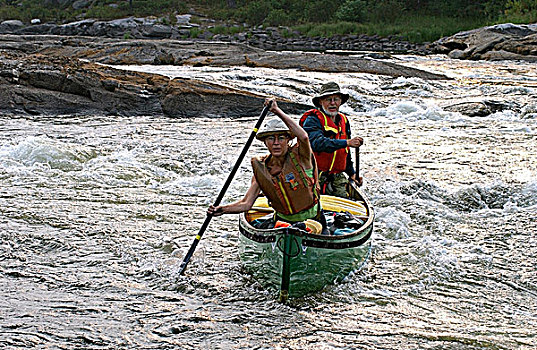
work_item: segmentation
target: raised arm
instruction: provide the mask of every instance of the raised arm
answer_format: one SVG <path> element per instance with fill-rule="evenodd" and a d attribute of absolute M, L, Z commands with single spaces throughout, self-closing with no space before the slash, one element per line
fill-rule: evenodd
<path fill-rule="evenodd" d="M 292 133 L 296 136 L 298 141 L 301 142 L 309 141 L 308 135 L 301 126 L 297 123 L 280 109 L 275 99 L 271 98 L 267 98 L 265 101 L 265 105 L 271 104 L 270 111 L 280 118 L 287 126 Z"/>
<path fill-rule="evenodd" d="M 296 122 L 281 110 L 277 104 L 274 98 L 267 98 L 265 101 L 265 105 L 271 104 L 270 111 L 280 118 L 286 125 L 294 136 L 296 136 L 299 144 L 299 150 L 301 158 L 306 166 L 306 168 L 310 168 L 311 160 L 311 155 L 312 151 L 308 135 L 304 129 Z"/>

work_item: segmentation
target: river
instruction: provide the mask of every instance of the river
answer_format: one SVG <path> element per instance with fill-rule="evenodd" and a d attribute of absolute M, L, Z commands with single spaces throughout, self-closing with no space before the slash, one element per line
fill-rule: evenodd
<path fill-rule="evenodd" d="M 0 347 L 4 349 L 440 349 L 534 349 L 537 342 L 537 69 L 534 64 L 519 62 L 452 61 L 443 56 L 395 56 L 393 62 L 448 75 L 451 80 L 431 81 L 356 73 L 322 73 L 240 67 L 227 68 L 146 66 L 125 68 L 200 79 L 309 103 L 314 86 L 329 80 L 337 81 L 353 98 L 342 110 L 352 119 L 353 134 L 363 136 L 360 171 L 365 180 L 364 188 L 377 212 L 371 258 L 364 267 L 341 283 L 283 305 L 240 268 L 236 215 L 213 218 L 183 277 L 178 274 L 179 265 L 205 218 L 206 207 L 215 200 L 257 118 L 202 117 L 195 119 L 169 119 L 158 117 L 83 117 L 72 115 L 0 117 Z M 248 187 L 251 174 L 249 158 L 264 151 L 260 142 L 254 142 L 223 201 L 238 200 Z M 456 102 L 492 100 L 509 107 L 481 118 L 447 111 Z"/>

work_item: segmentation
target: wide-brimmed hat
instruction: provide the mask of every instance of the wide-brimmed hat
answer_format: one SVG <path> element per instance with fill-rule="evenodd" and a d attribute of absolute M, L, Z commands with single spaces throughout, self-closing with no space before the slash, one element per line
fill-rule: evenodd
<path fill-rule="evenodd" d="M 322 85 L 319 94 L 312 99 L 313 104 L 317 107 L 320 107 L 320 99 L 324 97 L 336 94 L 340 95 L 340 96 L 342 100 L 341 104 L 344 104 L 349 99 L 349 95 L 341 92 L 338 84 L 334 82 L 329 82 L 327 83 Z"/>
<path fill-rule="evenodd" d="M 288 127 L 282 120 L 278 119 L 272 119 L 267 122 L 261 129 L 257 134 L 256 137 L 259 140 L 263 140 L 267 137 L 271 135 L 280 134 L 286 134 L 290 137 L 293 137 Z"/>

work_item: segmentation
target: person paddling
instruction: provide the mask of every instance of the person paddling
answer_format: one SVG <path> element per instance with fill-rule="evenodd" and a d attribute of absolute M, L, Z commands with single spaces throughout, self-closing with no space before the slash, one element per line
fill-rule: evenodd
<path fill-rule="evenodd" d="M 321 205 L 319 199 L 318 175 L 316 163 L 309 141 L 308 135 L 305 130 L 280 109 L 273 98 L 265 99 L 265 105 L 270 105 L 270 111 L 279 118 L 268 121 L 255 137 L 259 140 L 263 141 L 268 150 L 269 154 L 252 158 L 251 162 L 254 174 L 251 180 L 251 184 L 243 198 L 231 204 L 216 206 L 209 206 L 208 215 L 219 216 L 223 214 L 241 213 L 250 210 L 261 191 L 267 197 L 270 205 L 275 211 L 274 221 L 284 221 L 292 224 L 310 219 L 318 221 L 326 228 L 326 224 L 321 211 Z M 291 140 L 296 137 L 297 141 L 296 145 L 291 145 Z"/>

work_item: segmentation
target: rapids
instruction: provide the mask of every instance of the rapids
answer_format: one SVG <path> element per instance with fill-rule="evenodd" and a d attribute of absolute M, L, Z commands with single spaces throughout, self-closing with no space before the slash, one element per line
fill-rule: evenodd
<path fill-rule="evenodd" d="M 178 276 L 179 265 L 204 220 L 207 206 L 215 200 L 255 122 L 255 118 L 202 117 L 194 119 L 137 118 L 60 116 L 0 117 L 0 347 L 7 349 L 49 348 L 57 349 L 533 349 L 537 341 L 537 69 L 534 64 L 519 62 L 454 61 L 443 57 L 396 56 L 395 62 L 453 77 L 445 82 L 354 73 L 322 73 L 240 67 L 227 68 L 147 66 L 122 68 L 152 72 L 170 76 L 194 77 L 264 94 L 310 103 L 314 85 L 334 79 L 353 97 L 343 110 L 352 120 L 353 134 L 362 136 L 360 174 L 365 178 L 364 188 L 376 210 L 372 255 L 365 267 L 339 284 L 283 305 L 241 270 L 237 252 L 237 216 L 213 218 L 184 276 Z M 251 174 L 249 157 L 265 151 L 260 143 L 255 141 L 223 201 L 238 200 L 248 187 Z M 467 117 L 446 107 L 464 101 L 494 100 L 507 107 L 486 117 Z"/>

